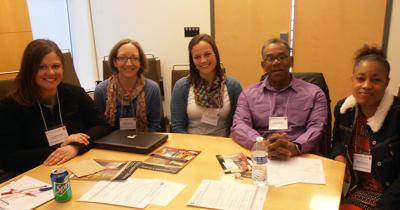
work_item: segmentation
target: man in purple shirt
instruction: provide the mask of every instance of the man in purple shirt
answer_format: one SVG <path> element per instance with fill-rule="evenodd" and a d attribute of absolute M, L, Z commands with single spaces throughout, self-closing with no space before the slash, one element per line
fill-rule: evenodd
<path fill-rule="evenodd" d="M 262 60 L 261 64 L 267 75 L 265 80 L 257 84 L 250 86 L 243 90 L 238 100 L 231 131 L 232 138 L 238 143 L 245 147 L 250 149 L 255 142 L 256 138 L 260 136 L 264 137 L 264 144 L 267 146 L 269 158 L 276 159 L 287 159 L 293 156 L 303 153 L 316 153 L 319 151 L 318 144 L 322 136 L 324 127 L 327 123 L 327 103 L 326 98 L 322 90 L 315 85 L 293 77 L 289 70 L 292 65 L 292 58 L 290 55 L 290 48 L 287 43 L 279 39 L 276 38 L 266 41 L 262 48 Z"/>

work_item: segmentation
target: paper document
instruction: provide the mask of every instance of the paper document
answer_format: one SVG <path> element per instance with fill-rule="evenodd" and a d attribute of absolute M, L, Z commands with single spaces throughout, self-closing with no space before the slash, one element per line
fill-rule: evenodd
<path fill-rule="evenodd" d="M 100 181 L 78 200 L 81 201 L 101 203 L 125 206 L 136 208 L 145 208 L 148 204 L 152 203 L 166 206 L 186 185 L 170 182 L 166 182 L 161 180 L 149 179 L 136 179 L 130 178 L 125 181 Z M 169 196 L 163 196 L 167 194 Z"/>
<path fill-rule="evenodd" d="M 322 161 L 321 159 L 313 159 L 297 157 L 293 157 L 286 161 L 276 160 L 270 160 L 267 164 L 268 184 L 277 186 L 277 187 L 290 184 L 299 183 L 324 184 L 326 184 L 326 181 Z"/>
<path fill-rule="evenodd" d="M 54 198 L 53 192 L 50 184 L 48 184 L 28 176 L 25 176 L 20 179 L 12 182 L 4 187 L 0 188 L 0 209 L 5 209 L 9 210 L 14 209 L 32 209 Z"/>
<path fill-rule="evenodd" d="M 162 206 L 166 206 L 183 190 L 186 186 L 186 184 L 179 183 L 166 181 L 161 181 L 164 183 L 159 193 L 151 202 L 151 204 L 153 204 Z"/>
<path fill-rule="evenodd" d="M 234 182 L 230 182 L 210 180 L 203 180 L 198 188 L 187 204 L 193 206 L 216 209 L 231 210 L 262 210 L 268 190 L 267 186 L 263 187 L 259 187 L 255 185 L 249 184 L 245 184 Z"/>

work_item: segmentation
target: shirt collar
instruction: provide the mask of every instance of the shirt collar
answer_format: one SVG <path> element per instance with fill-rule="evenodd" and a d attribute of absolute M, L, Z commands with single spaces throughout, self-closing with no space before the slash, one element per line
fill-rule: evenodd
<path fill-rule="evenodd" d="M 266 77 L 262 83 L 262 86 L 263 90 L 266 90 L 274 92 L 282 92 L 288 90 L 286 89 L 291 89 L 297 92 L 298 87 L 298 83 L 296 77 L 295 79 L 291 73 L 289 73 L 291 77 L 291 81 L 290 81 L 289 85 L 281 90 L 277 90 L 269 84 L 268 77 L 270 76 L 266 76 Z"/>

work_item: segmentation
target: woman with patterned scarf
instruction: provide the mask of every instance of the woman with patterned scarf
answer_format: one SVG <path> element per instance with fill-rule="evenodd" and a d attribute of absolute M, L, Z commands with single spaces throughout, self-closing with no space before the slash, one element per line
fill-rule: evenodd
<path fill-rule="evenodd" d="M 201 34 L 194 37 L 189 44 L 189 51 L 190 73 L 188 77 L 182 78 L 176 82 L 172 95 L 171 102 L 171 110 L 172 132 L 187 133 L 221 136 L 229 136 L 232 121 L 236 106 L 237 101 L 242 89 L 240 84 L 236 79 L 226 76 L 225 72 L 221 67 L 219 53 L 217 47 L 213 38 L 206 34 Z"/>
<path fill-rule="evenodd" d="M 123 39 L 116 44 L 111 50 L 109 56 L 109 63 L 110 67 L 114 73 L 108 79 L 103 81 L 96 87 L 95 92 L 94 100 L 96 108 L 100 111 L 111 126 L 124 130 L 130 129 L 132 130 L 156 132 L 160 129 L 161 96 L 159 87 L 157 83 L 144 77 L 143 73 L 147 66 L 147 59 L 139 43 L 130 39 Z"/>
<path fill-rule="evenodd" d="M 333 141 L 332 158 L 346 164 L 346 172 L 341 210 L 400 209 L 400 103 L 400 98 L 395 96 L 386 90 L 389 80 L 390 66 L 383 51 L 373 47 L 365 46 L 357 52 L 353 69 L 352 84 L 352 95 L 338 102 L 335 108 L 335 121 L 333 133 Z"/>

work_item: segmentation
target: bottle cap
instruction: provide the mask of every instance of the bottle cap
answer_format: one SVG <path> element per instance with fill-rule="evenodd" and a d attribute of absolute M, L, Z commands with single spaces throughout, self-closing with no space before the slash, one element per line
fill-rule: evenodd
<path fill-rule="evenodd" d="M 256 142 L 261 142 L 265 139 L 264 138 L 260 136 L 261 137 L 257 137 L 256 140 Z"/>

